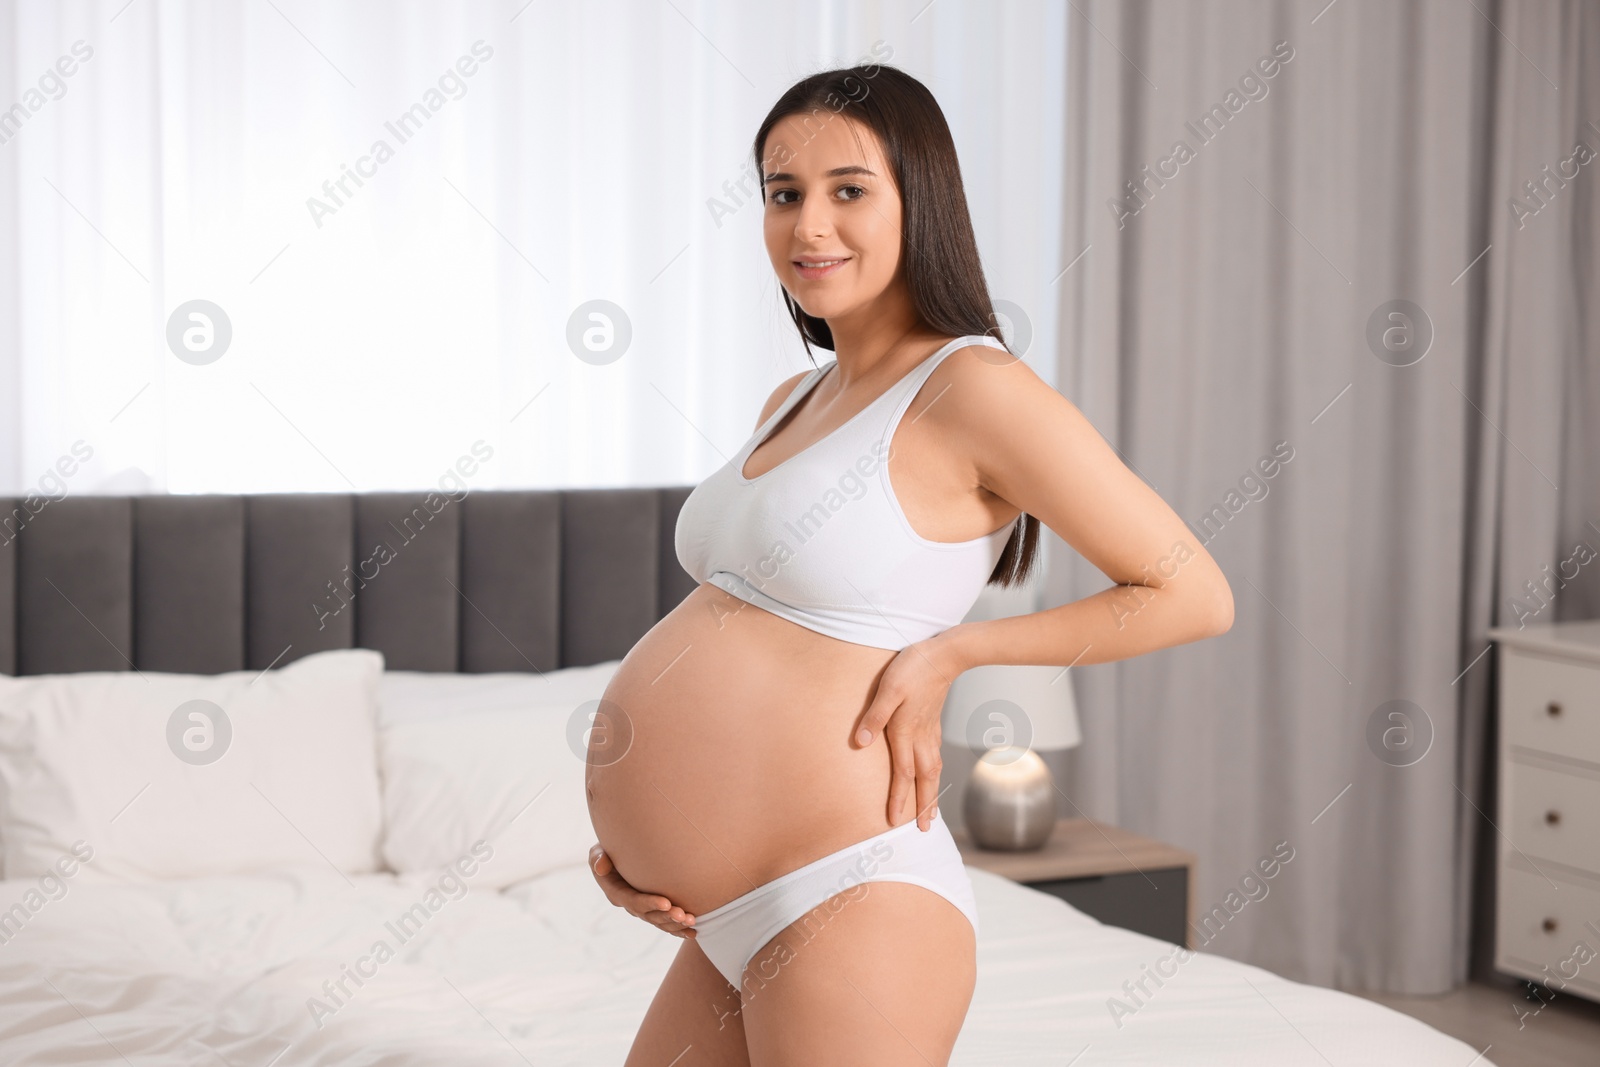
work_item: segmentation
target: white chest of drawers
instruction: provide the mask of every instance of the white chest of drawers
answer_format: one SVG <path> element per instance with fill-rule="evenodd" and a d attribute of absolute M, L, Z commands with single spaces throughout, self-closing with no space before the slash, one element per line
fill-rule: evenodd
<path fill-rule="evenodd" d="M 1499 642 L 1499 710 L 1495 969 L 1544 984 L 1557 992 L 1600 1001 L 1600 620 L 1490 629 L 1488 636 Z"/>

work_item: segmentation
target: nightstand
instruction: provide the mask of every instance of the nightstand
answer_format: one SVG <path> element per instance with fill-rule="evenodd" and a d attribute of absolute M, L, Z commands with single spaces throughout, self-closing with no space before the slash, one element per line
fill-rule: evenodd
<path fill-rule="evenodd" d="M 965 828 L 951 830 L 966 863 L 1056 896 L 1098 920 L 1190 948 L 1194 918 L 1194 886 L 1196 862 L 1195 854 L 1109 825 L 1082 818 L 1062 818 L 1042 849 L 1019 852 L 981 849 L 972 844 Z"/>
<path fill-rule="evenodd" d="M 1497 864 L 1494 968 L 1569 994 L 1600 1002 L 1600 965 L 1590 962 L 1600 929 L 1600 620 L 1492 628 L 1487 635 L 1499 643 Z"/>

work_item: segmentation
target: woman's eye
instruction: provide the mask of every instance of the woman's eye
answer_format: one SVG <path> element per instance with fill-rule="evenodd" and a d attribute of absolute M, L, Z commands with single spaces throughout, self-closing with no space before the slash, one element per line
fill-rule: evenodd
<path fill-rule="evenodd" d="M 777 205 L 786 205 L 792 203 L 792 199 L 785 199 L 789 195 L 797 193 L 792 189 L 779 189 L 768 194 L 770 202 Z M 838 193 L 850 192 L 854 194 L 842 198 L 848 201 L 858 200 L 865 195 L 866 191 L 862 186 L 852 184 L 839 187 Z"/>

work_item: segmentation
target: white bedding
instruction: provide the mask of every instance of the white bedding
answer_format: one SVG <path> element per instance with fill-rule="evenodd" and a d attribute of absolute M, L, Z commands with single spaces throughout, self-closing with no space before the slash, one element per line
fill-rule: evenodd
<path fill-rule="evenodd" d="M 609 905 L 583 865 L 563 867 L 496 892 L 471 887 L 456 899 L 442 896 L 391 960 L 366 966 L 371 976 L 319 1028 L 307 1002 L 379 942 L 400 943 L 386 925 L 424 899 L 429 879 L 388 875 L 344 876 L 329 868 L 163 883 L 67 884 L 60 899 L 35 898 L 36 909 L 0 945 L 0 1064 L 231 1065 L 235 1067 L 622 1064 L 634 1031 L 680 942 Z M 1119 1030 L 1106 1002 L 1172 948 L 1159 940 L 1101 924 L 1054 898 L 972 869 L 982 925 L 977 992 L 952 1060 L 953 1065 L 1027 1064 L 1370 1065 L 1493 1067 L 1474 1050 L 1420 1022 L 1362 998 L 1287 981 L 1260 969 L 1202 953 L 1190 959 Z M 33 880 L 0 881 L 0 909 L 38 888 Z"/>

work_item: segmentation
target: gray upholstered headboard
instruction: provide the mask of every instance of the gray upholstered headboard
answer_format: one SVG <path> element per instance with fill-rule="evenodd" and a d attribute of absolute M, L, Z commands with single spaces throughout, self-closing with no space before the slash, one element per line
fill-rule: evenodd
<path fill-rule="evenodd" d="M 325 649 L 361 647 L 382 651 L 389 669 L 445 672 L 540 671 L 621 658 L 641 636 L 695 587 L 673 552 L 676 515 L 692 486 L 659 488 L 562 490 L 473 490 L 456 500 L 434 491 L 357 494 L 172 495 L 0 499 L 0 672 L 12 675 L 131 669 L 192 673 L 258 670 Z"/>

